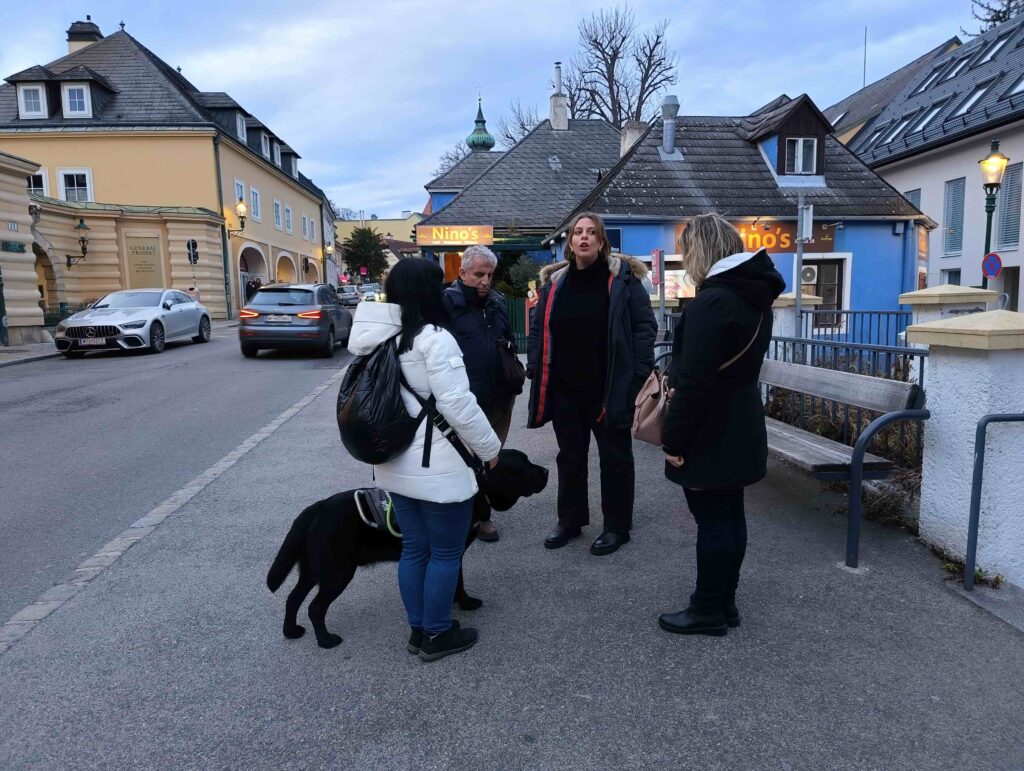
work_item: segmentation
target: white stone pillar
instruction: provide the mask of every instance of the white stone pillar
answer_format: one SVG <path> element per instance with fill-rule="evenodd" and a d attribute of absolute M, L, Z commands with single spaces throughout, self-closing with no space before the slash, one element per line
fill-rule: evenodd
<path fill-rule="evenodd" d="M 797 327 L 794 310 L 796 301 L 795 292 L 790 292 L 780 295 L 772 305 L 774 318 L 773 329 L 773 336 L 782 337 L 803 337 Z M 805 294 L 801 296 L 801 306 L 815 307 L 823 302 L 821 297 Z"/>
<path fill-rule="evenodd" d="M 940 285 L 902 294 L 898 297 L 900 304 L 912 306 L 912 324 L 923 324 L 939 320 L 993 309 L 999 293 L 991 290 L 951 285 Z"/>
<path fill-rule="evenodd" d="M 5 303 L 10 345 L 51 341 L 50 335 L 43 328 L 44 316 L 39 304 L 38 280 L 35 270 L 35 256 L 32 248 L 33 238 L 31 230 L 32 221 L 28 211 L 29 199 L 26 190 L 26 176 L 37 172 L 40 167 L 36 163 L 0 152 L 0 268 L 3 274 Z"/>
<path fill-rule="evenodd" d="M 978 421 L 989 413 L 1024 413 L 1024 314 L 998 310 L 951 317 L 909 327 L 907 334 L 909 343 L 929 346 L 924 387 L 931 417 L 926 423 L 920 515 L 920 536 L 926 541 L 961 559 L 965 558 L 973 471 L 975 434 Z M 989 426 L 982 491 L 977 565 L 1024 587 L 1024 508 L 1020 505 L 1024 467 L 1024 424 L 1010 423 Z"/>

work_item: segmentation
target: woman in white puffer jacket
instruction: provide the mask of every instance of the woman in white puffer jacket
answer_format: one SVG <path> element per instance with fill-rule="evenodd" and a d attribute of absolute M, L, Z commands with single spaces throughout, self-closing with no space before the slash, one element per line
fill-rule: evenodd
<path fill-rule="evenodd" d="M 373 467 L 376 483 L 391 494 L 404 543 L 398 570 L 399 586 L 411 629 L 408 649 L 428 661 L 468 649 L 477 639 L 476 629 L 461 629 L 452 622 L 451 611 L 463 551 L 471 523 L 472 500 L 477 491 L 475 475 L 452 446 L 435 428 L 432 433 L 428 466 L 423 465 L 427 421 L 422 422 L 409 448 L 391 461 Z M 433 395 L 437 409 L 471 451 L 484 461 L 493 464 L 502 445 L 471 392 L 461 351 L 454 337 L 444 328 L 449 318 L 442 299 L 443 273 L 433 260 L 412 258 L 400 261 L 389 274 L 384 287 L 388 303 L 364 302 L 357 307 L 348 349 L 355 355 L 366 355 L 391 338 L 398 337 L 399 360 L 406 382 L 423 400 Z M 410 415 L 421 412 L 420 402 L 402 387 L 403 398 Z"/>

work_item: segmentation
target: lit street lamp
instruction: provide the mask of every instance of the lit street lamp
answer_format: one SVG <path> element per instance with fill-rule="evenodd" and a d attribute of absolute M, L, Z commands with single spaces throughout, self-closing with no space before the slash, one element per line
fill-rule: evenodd
<path fill-rule="evenodd" d="M 992 219 L 1003 177 L 1009 158 L 999 151 L 999 140 L 993 139 L 991 143 L 990 154 L 979 162 L 982 172 L 983 186 L 986 197 L 985 207 L 986 215 L 986 229 L 984 254 L 989 255 L 991 248 L 991 233 Z M 983 274 L 983 289 L 988 287 L 988 278 Z"/>
<path fill-rule="evenodd" d="M 242 233 L 245 228 L 247 214 L 248 212 L 247 207 L 242 198 L 239 198 L 235 208 L 236 215 L 239 219 L 240 223 L 240 228 L 236 230 L 227 229 L 227 233 L 228 237 Z"/>

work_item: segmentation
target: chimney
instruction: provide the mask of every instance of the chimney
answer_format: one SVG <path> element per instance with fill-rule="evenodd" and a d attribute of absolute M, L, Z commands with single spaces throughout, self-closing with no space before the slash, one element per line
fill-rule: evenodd
<path fill-rule="evenodd" d="M 104 37 L 97 25 L 91 21 L 91 15 L 86 15 L 86 21 L 77 21 L 72 24 L 67 31 L 68 54 L 70 54 L 82 49 L 100 40 Z"/>
<path fill-rule="evenodd" d="M 555 91 L 550 98 L 550 113 L 549 117 L 551 125 L 554 130 L 568 130 L 568 100 L 566 95 L 562 91 L 562 75 L 560 62 L 555 62 Z"/>
<path fill-rule="evenodd" d="M 401 215 L 402 219 L 406 219 L 410 217 L 412 213 L 411 210 L 402 210 Z"/>
<path fill-rule="evenodd" d="M 626 122 L 620 134 L 620 158 L 624 156 L 648 128 L 648 124 L 643 122 L 630 120 Z"/>
<path fill-rule="evenodd" d="M 679 149 L 675 146 L 677 117 L 680 106 L 678 98 L 673 95 L 667 95 L 664 100 L 662 106 L 663 136 L 659 151 L 662 160 L 668 160 L 677 161 L 684 159 Z"/>

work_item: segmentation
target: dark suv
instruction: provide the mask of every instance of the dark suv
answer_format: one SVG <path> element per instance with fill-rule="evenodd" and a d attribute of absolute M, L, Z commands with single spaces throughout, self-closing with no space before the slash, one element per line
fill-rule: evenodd
<path fill-rule="evenodd" d="M 352 324 L 352 314 L 346 309 L 332 286 L 325 284 L 269 284 L 261 287 L 240 312 L 239 338 L 242 354 L 247 357 L 256 357 L 260 348 L 306 348 L 318 350 L 326 357 L 332 356 L 338 343 L 347 344 Z"/>

